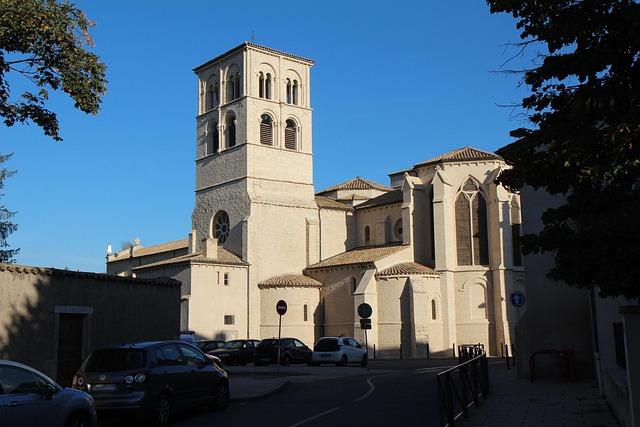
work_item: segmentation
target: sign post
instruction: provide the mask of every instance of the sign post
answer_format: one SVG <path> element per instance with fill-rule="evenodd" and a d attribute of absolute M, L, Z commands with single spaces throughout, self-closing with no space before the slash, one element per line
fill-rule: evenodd
<path fill-rule="evenodd" d="M 524 293 L 523 293 L 519 291 L 515 291 L 510 294 L 510 301 L 512 305 L 516 308 L 518 321 L 520 320 L 519 309 L 521 307 L 525 304 L 525 300 L 526 300 Z"/>
<path fill-rule="evenodd" d="M 367 356 L 369 351 L 367 335 L 367 330 L 372 328 L 370 316 L 372 315 L 372 309 L 370 305 L 366 303 L 361 303 L 358 307 L 357 311 L 361 319 L 360 318 L 361 329 L 364 330 L 365 343 L 365 347 L 367 351 Z"/>
<path fill-rule="evenodd" d="M 277 365 L 277 371 L 279 371 L 280 360 L 281 352 L 281 332 L 282 316 L 286 313 L 287 309 L 287 303 L 283 300 L 279 300 L 276 305 L 276 310 L 279 316 L 278 338 L 278 342 Z"/>

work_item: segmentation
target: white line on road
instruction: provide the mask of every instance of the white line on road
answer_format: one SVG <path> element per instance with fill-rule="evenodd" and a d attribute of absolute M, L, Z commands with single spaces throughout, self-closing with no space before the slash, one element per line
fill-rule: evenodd
<path fill-rule="evenodd" d="M 354 402 L 358 402 L 366 398 L 370 395 L 375 391 L 375 387 L 371 380 L 371 378 L 367 378 L 367 380 L 366 380 L 369 385 L 370 388 L 365 394 L 354 400 Z"/>
<path fill-rule="evenodd" d="M 296 427 L 323 416 L 336 411 L 340 409 L 339 407 L 336 407 L 331 409 L 311 417 L 305 419 L 289 426 L 290 427 Z"/>

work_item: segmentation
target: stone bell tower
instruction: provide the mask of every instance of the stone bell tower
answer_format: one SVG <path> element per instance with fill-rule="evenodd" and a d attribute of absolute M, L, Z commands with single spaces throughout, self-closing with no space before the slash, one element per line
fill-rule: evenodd
<path fill-rule="evenodd" d="M 300 271 L 318 259 L 318 209 L 314 198 L 312 152 L 312 111 L 310 105 L 310 71 L 312 60 L 251 43 L 244 43 L 194 69 L 198 77 L 199 94 L 196 147 L 196 199 L 193 221 L 197 245 L 206 237 L 214 238 L 228 250 L 240 256 L 249 264 L 249 283 L 251 331 L 257 332 L 259 325 L 259 302 L 257 282 L 279 274 Z"/>

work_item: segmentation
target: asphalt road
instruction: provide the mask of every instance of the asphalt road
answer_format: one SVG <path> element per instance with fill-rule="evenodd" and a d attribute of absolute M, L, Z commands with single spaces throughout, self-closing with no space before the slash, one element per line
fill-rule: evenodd
<path fill-rule="evenodd" d="M 266 426 L 374 426 L 438 426 L 438 415 L 436 373 L 443 369 L 433 368 L 416 368 L 408 370 L 404 368 L 393 372 L 381 374 L 368 374 L 365 369 L 360 375 L 327 380 L 322 380 L 289 384 L 285 389 L 255 401 L 231 403 L 226 411 L 218 413 L 203 410 L 177 416 L 171 425 L 176 427 L 249 426 L 253 425 Z"/>

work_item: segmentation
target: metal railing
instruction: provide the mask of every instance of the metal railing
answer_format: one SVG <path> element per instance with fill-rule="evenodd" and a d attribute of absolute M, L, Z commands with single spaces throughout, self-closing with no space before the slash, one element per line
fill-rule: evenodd
<path fill-rule="evenodd" d="M 472 405 L 479 406 L 482 399 L 486 399 L 490 389 L 487 357 L 482 345 L 467 345 L 458 347 L 459 359 L 459 364 L 438 374 L 437 376 L 441 426 L 454 426 L 456 420 L 462 416 L 469 418 L 469 409 Z"/>

